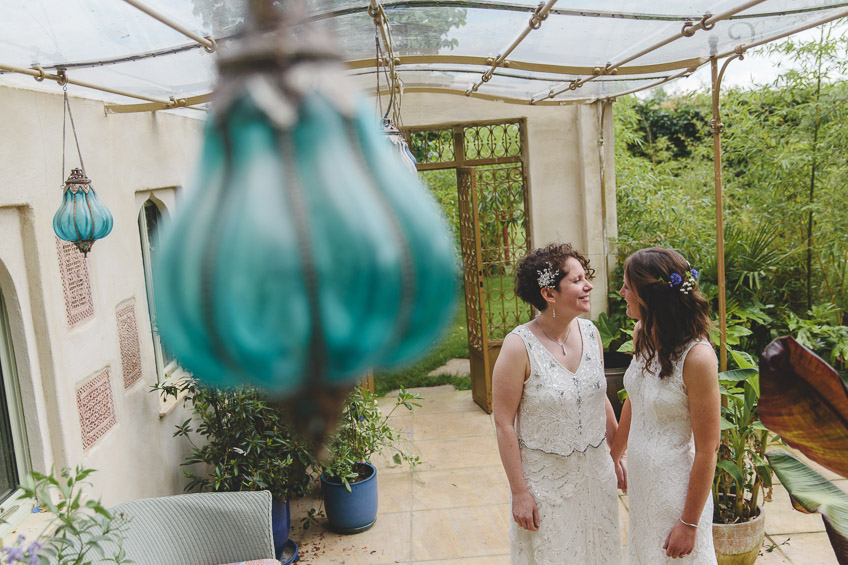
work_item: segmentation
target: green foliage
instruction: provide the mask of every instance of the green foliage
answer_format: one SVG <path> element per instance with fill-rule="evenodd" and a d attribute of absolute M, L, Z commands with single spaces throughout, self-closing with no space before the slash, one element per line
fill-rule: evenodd
<path fill-rule="evenodd" d="M 329 443 L 330 457 L 323 470 L 330 479 L 340 482 L 350 491 L 350 482 L 355 482 L 359 477 L 355 467 L 358 462 L 370 462 L 373 455 L 387 449 L 393 450 L 393 462 L 399 465 L 405 462 L 414 467 L 419 461 L 417 456 L 399 447 L 400 432 L 389 424 L 389 419 L 398 407 L 402 406 L 411 411 L 422 397 L 415 393 L 409 393 L 402 386 L 393 407 L 384 417 L 376 396 L 366 389 L 357 386 L 346 400 L 336 429 L 331 436 Z"/>
<path fill-rule="evenodd" d="M 208 466 L 202 475 L 190 470 L 183 470 L 188 482 L 184 490 L 217 491 L 244 491 L 269 490 L 274 498 L 285 499 L 304 496 L 310 485 L 309 471 L 315 462 L 306 445 L 294 436 L 284 421 L 283 416 L 268 400 L 260 390 L 250 387 L 219 389 L 208 387 L 191 378 L 186 378 L 176 383 L 161 383 L 153 387 L 163 395 L 177 398 L 185 392 L 184 404 L 191 405 L 193 416 L 178 426 L 173 436 L 186 438 L 192 444 L 192 454 L 181 464 L 185 466 L 200 464 Z M 198 444 L 194 441 L 198 436 L 203 440 Z"/>
<path fill-rule="evenodd" d="M 469 358 L 464 304 L 458 308 L 454 322 L 442 340 L 437 344 L 421 359 L 405 367 L 386 371 L 376 371 L 374 377 L 376 395 L 380 396 L 403 387 L 409 388 L 435 386 L 446 384 L 451 384 L 458 390 L 470 390 L 470 377 L 447 375 L 428 376 L 428 373 L 442 366 L 449 360 L 455 358 Z M 460 305 L 465 303 L 460 299 Z"/>
<path fill-rule="evenodd" d="M 723 160 L 726 281 L 729 343 L 734 350 L 756 354 L 778 335 L 792 333 L 845 371 L 845 339 L 848 321 L 848 216 L 848 162 L 844 157 L 848 143 L 848 83 L 843 79 L 848 63 L 848 42 L 843 23 L 823 27 L 819 39 L 804 43 L 789 39 L 770 48 L 793 58 L 795 70 L 785 71 L 773 84 L 724 91 L 721 102 Z M 646 99 L 620 98 L 615 107 L 616 166 L 619 231 L 617 246 L 620 261 L 638 248 L 658 245 L 677 249 L 701 271 L 700 287 L 711 302 L 714 315 L 718 310 L 718 272 L 716 254 L 713 154 L 708 121 L 712 114 L 709 92 L 698 92 L 671 97 L 660 91 Z M 614 274 L 611 288 L 617 290 L 622 278 L 620 269 Z M 611 313 L 621 308 L 618 297 L 612 297 Z M 828 310 L 827 320 L 820 319 L 814 312 Z"/>
<path fill-rule="evenodd" d="M 814 351 L 822 353 L 829 363 L 838 369 L 845 369 L 848 362 L 848 327 L 838 324 L 837 309 L 832 304 L 815 306 L 808 313 L 808 319 L 802 319 L 790 311 L 787 315 L 788 332 L 802 345 Z"/>
<path fill-rule="evenodd" d="M 761 497 L 763 502 L 770 500 L 772 485 L 772 472 L 765 456 L 769 433 L 759 420 L 757 403 L 759 396 L 759 375 L 753 364 L 741 358 L 737 358 L 745 368 L 724 372 L 719 375 L 721 392 L 723 400 L 721 423 L 721 441 L 712 491 L 714 502 L 714 522 L 725 524 L 744 522 L 757 517 Z"/>
<path fill-rule="evenodd" d="M 432 8 L 402 9 L 393 10 L 390 5 L 386 10 L 387 18 L 393 35 L 395 51 L 410 55 L 415 54 L 431 54 L 439 51 L 444 48 L 452 50 L 460 44 L 457 39 L 448 37 L 450 30 L 455 27 L 459 28 L 466 24 L 467 8 L 448 8 L 444 7 Z"/>
<path fill-rule="evenodd" d="M 53 517 L 41 538 L 26 545 L 24 536 L 20 536 L 16 545 L 2 549 L 3 563 L 21 563 L 46 565 L 52 563 L 60 563 L 64 565 L 81 565 L 90 563 L 95 560 L 119 564 L 134 563 L 127 559 L 123 548 L 124 532 L 130 520 L 122 515 L 114 516 L 97 500 L 85 500 L 82 489 L 83 485 L 90 484 L 86 480 L 95 470 L 77 467 L 73 472 L 65 467 L 57 478 L 52 469 L 49 475 L 34 472 L 26 476 L 22 485 L 23 497 L 43 506 Z"/>
<path fill-rule="evenodd" d="M 633 352 L 632 335 L 636 321 L 626 316 L 625 309 L 620 307 L 624 300 L 616 293 L 610 293 L 609 298 L 612 304 L 618 304 L 619 308 L 610 308 L 610 314 L 600 313 L 595 323 L 600 335 L 604 351 L 611 352 Z"/>

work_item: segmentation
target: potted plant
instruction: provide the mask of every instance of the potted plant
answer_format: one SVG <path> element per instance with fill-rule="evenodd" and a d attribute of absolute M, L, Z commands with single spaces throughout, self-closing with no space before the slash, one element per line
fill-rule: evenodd
<path fill-rule="evenodd" d="M 764 538 L 764 515 L 762 511 L 762 503 L 771 499 L 772 479 L 772 470 L 765 456 L 769 433 L 760 420 L 758 415 L 759 373 L 748 358 L 734 352 L 737 363 L 743 368 L 719 373 L 719 380 L 722 397 L 721 440 L 712 492 L 714 505 L 713 531 L 715 550 L 719 564 L 730 564 L 749 565 L 755 562 Z"/>
<path fill-rule="evenodd" d="M 595 323 L 601 338 L 603 349 L 604 368 L 607 387 L 607 395 L 613 407 L 617 418 L 620 418 L 622 402 L 619 393 L 624 390 L 624 374 L 631 361 L 633 349 L 632 334 L 635 321 L 627 317 L 623 310 L 615 305 L 622 300 L 615 294 L 610 294 L 610 313 L 600 313 Z"/>
<path fill-rule="evenodd" d="M 406 461 L 411 467 L 418 463 L 418 457 L 398 446 L 400 432 L 389 424 L 389 419 L 400 405 L 411 411 L 421 396 L 401 388 L 391 410 L 384 416 L 374 394 L 364 388 L 356 387 L 345 403 L 336 429 L 329 442 L 329 458 L 323 469 L 321 480 L 325 515 L 330 529 L 338 533 L 350 534 L 364 531 L 371 527 L 376 519 L 378 503 L 377 482 L 377 470 L 371 462 L 373 456 L 387 449 L 393 451 L 392 460 L 399 465 Z"/>
<path fill-rule="evenodd" d="M 153 386 L 164 395 L 178 397 L 185 393 L 184 404 L 191 404 L 193 416 L 178 426 L 174 436 L 187 438 L 192 446 L 192 454 L 181 464 L 185 466 L 204 465 L 203 470 L 183 470 L 188 482 L 184 490 L 217 491 L 269 490 L 273 499 L 272 509 L 275 551 L 279 555 L 288 540 L 290 525 L 290 499 L 302 497 L 309 489 L 311 482 L 310 471 L 316 463 L 307 447 L 293 435 L 279 411 L 274 408 L 259 389 L 248 387 L 221 389 L 206 386 L 188 376 L 176 383 L 167 383 Z M 203 441 L 195 442 L 198 435 Z"/>

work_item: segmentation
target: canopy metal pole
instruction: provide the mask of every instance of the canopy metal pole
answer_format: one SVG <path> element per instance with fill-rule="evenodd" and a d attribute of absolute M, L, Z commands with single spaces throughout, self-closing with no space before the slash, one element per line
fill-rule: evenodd
<path fill-rule="evenodd" d="M 195 41 L 204 47 L 207 52 L 212 53 L 216 50 L 216 42 L 211 36 L 201 37 L 178 23 L 171 20 L 162 14 L 156 11 L 137 0 L 123 0 L 128 4 L 143 12 L 162 23 Z"/>
<path fill-rule="evenodd" d="M 713 137 L 715 185 L 717 254 L 717 275 L 719 291 L 720 359 L 720 371 L 727 371 L 727 337 L 726 304 L 725 255 L 724 243 L 723 210 L 722 163 L 721 134 L 723 127 L 720 115 L 720 91 L 721 81 L 728 64 L 735 59 L 744 57 L 741 51 L 726 59 L 719 73 L 718 66 L 718 60 L 715 56 L 711 60 L 712 94 L 712 114 L 711 129 Z"/>
<path fill-rule="evenodd" d="M 509 66 L 506 59 L 514 50 L 527 36 L 531 31 L 539 29 L 557 0 L 547 0 L 545 4 L 540 3 L 536 9 L 528 24 L 515 40 L 503 51 L 490 61 L 486 62 L 492 66 L 483 75 L 480 81 L 474 84 L 465 92 L 469 96 L 473 93 L 477 92 L 480 86 L 491 79 L 495 69 L 500 65 Z"/>
<path fill-rule="evenodd" d="M 544 98 L 552 98 L 568 90 L 575 90 L 586 83 L 594 80 L 600 76 L 618 73 L 618 69 L 628 63 L 684 37 L 691 37 L 699 30 L 711 30 L 717 22 L 728 19 L 736 14 L 755 6 L 766 0 L 750 0 L 734 8 L 715 15 L 707 13 L 696 23 L 686 21 L 680 32 L 615 63 L 608 63 L 604 68 L 596 67 L 593 71 L 593 75 L 583 79 L 575 79 L 568 84 L 559 88 L 552 88 Z"/>
<path fill-rule="evenodd" d="M 143 100 L 160 104 L 170 108 L 185 106 L 185 99 L 162 99 L 139 94 L 130 93 L 123 91 L 72 79 L 67 76 L 63 70 L 59 70 L 56 75 L 47 73 L 40 67 L 35 67 L 31 69 L 21 68 L 9 65 L 0 64 L 0 71 L 7 71 L 32 76 L 36 81 L 40 82 L 46 79 L 53 80 L 61 85 L 70 84 L 132 98 Z"/>

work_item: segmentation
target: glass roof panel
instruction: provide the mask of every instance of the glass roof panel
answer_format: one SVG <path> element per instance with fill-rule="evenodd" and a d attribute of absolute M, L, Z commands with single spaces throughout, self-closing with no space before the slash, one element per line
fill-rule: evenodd
<path fill-rule="evenodd" d="M 95 0 L 14 0 L 2 3 L 0 23 L 0 58 L 3 63 L 23 66 L 38 65 L 45 67 L 71 62 L 137 54 L 192 42 L 187 37 L 163 25 L 146 14 L 123 2 Z"/>
<path fill-rule="evenodd" d="M 556 97 L 574 99 L 619 92 L 654 82 L 706 61 L 712 48 L 725 55 L 741 43 L 760 42 L 828 17 L 848 15 L 848 0 L 766 0 L 714 26 L 657 48 L 659 43 L 679 35 L 685 21 L 696 22 L 706 13 L 721 14 L 744 4 L 746 0 L 587 0 L 560 0 L 538 30 L 531 31 L 508 57 L 511 67 L 497 69 L 493 79 L 479 87 L 478 94 L 528 98 L 552 88 L 560 90 L 572 80 L 592 74 L 592 68 L 620 62 L 657 47 L 624 64 L 617 76 L 603 76 Z M 0 65 L 57 67 L 67 65 L 70 78 L 162 99 L 209 93 L 216 77 L 213 58 L 192 40 L 121 0 L 5 0 L 0 8 Z M 480 80 L 486 69 L 485 60 L 504 51 L 526 28 L 539 0 L 382 0 L 393 40 L 393 55 L 401 58 L 400 77 L 419 88 L 448 88 L 463 91 Z M 351 72 L 372 91 L 374 82 L 375 38 L 381 37 L 367 10 L 370 0 L 305 0 L 317 22 L 337 39 L 347 60 L 358 61 Z M 139 0 L 197 35 L 215 37 L 220 46 L 240 29 L 247 0 Z M 33 85 L 32 78 L 0 71 L 0 84 Z M 92 91 L 90 96 L 111 101 L 129 99 Z M 45 81 L 40 87 L 58 89 L 58 85 Z M 80 69 L 78 63 L 106 63 Z"/>

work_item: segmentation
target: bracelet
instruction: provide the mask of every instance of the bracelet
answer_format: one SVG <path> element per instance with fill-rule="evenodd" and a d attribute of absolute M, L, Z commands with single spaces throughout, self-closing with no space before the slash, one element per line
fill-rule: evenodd
<path fill-rule="evenodd" d="M 679 518 L 679 521 L 685 525 L 690 527 L 697 528 L 699 524 L 695 523 L 689 523 L 685 521 L 681 518 Z"/>

